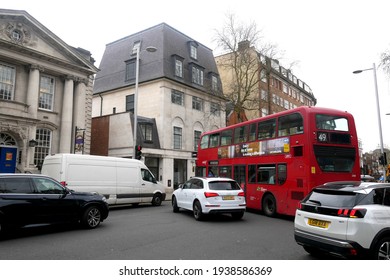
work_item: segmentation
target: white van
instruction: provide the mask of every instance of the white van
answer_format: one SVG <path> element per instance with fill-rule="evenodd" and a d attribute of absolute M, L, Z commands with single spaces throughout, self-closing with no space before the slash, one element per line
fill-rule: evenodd
<path fill-rule="evenodd" d="M 156 206 L 160 205 L 166 197 L 165 187 L 157 181 L 144 163 L 138 160 L 113 157 L 85 155 L 77 154 L 57 154 L 47 156 L 43 163 L 41 173 L 54 178 L 70 189 L 75 191 L 96 192 L 106 197 L 109 205 L 133 204 L 144 203 L 151 203 Z"/>

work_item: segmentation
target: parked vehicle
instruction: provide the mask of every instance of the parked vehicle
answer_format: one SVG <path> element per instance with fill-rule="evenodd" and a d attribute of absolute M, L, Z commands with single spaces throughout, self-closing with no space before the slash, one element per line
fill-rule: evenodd
<path fill-rule="evenodd" d="M 232 179 L 215 177 L 209 178 L 193 177 L 173 192 L 172 201 L 173 212 L 179 212 L 180 208 L 181 208 L 193 211 L 194 218 L 197 220 L 202 220 L 206 214 L 219 214 L 228 213 L 235 219 L 241 219 L 243 216 L 246 208 L 246 204 L 243 190 L 240 187 L 237 182 Z"/>
<path fill-rule="evenodd" d="M 148 203 L 159 206 L 166 197 L 165 187 L 160 183 L 156 179 L 143 162 L 138 160 L 112 157 L 73 154 L 54 154 L 46 157 L 43 163 L 41 173 L 53 177 L 64 185 L 73 190 L 81 191 L 98 192 L 106 197 L 109 205 Z"/>
<path fill-rule="evenodd" d="M 300 208 L 296 211 L 295 220 L 295 239 L 309 254 L 318 255 L 324 253 L 334 254 L 346 258 L 390 259 L 390 184 L 366 182 L 332 182 L 320 186 L 314 189 L 301 201 Z"/>
<path fill-rule="evenodd" d="M 91 229 L 95 228 L 104 220 L 108 217 L 109 209 L 106 198 L 95 193 L 82 193 L 71 191 L 52 178 L 46 176 L 33 174 L 0 174 L 0 232 L 9 227 L 20 227 L 33 224 L 47 224 L 71 222 L 79 222 L 85 227 Z"/>

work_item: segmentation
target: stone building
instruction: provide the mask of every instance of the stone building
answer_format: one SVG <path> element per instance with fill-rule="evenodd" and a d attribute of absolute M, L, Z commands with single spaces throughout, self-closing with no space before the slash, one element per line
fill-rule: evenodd
<path fill-rule="evenodd" d="M 167 188 L 176 186 L 195 174 L 195 154 L 200 133 L 225 126 L 225 103 L 222 97 L 222 87 L 212 50 L 170 26 L 163 23 L 107 44 L 99 67 L 101 71 L 97 73 L 94 87 L 92 121 L 92 137 L 91 154 L 132 158 L 135 154 L 134 147 L 142 146 L 142 159 L 154 174 Z M 134 111 L 136 111 L 137 120 L 135 125 Z"/>
<path fill-rule="evenodd" d="M 68 45 L 29 14 L 25 11 L 0 9 L 0 172 L 38 172 L 45 156 L 52 153 L 89 153 L 90 143 L 91 109 L 93 78 L 98 69 L 93 64 L 94 60 L 88 51 Z"/>

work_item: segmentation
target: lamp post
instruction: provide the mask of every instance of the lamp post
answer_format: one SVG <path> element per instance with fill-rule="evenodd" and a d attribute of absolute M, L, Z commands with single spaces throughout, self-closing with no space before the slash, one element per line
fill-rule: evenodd
<path fill-rule="evenodd" d="M 133 53 L 136 52 L 136 64 L 135 83 L 134 104 L 134 117 L 133 138 L 133 157 L 135 160 L 136 156 L 137 135 L 137 125 L 138 127 L 137 120 L 137 115 L 138 99 L 138 95 L 139 75 L 139 67 L 140 53 L 140 49 L 141 45 L 139 44 L 138 44 L 133 47 Z M 146 48 L 146 51 L 150 52 L 154 52 L 157 50 L 154 46 L 150 46 Z"/>
<path fill-rule="evenodd" d="M 363 72 L 364 71 L 373 70 L 374 78 L 375 90 L 376 98 L 377 116 L 378 120 L 378 124 L 380 140 L 381 156 L 384 157 L 384 149 L 383 144 L 382 127 L 381 122 L 380 107 L 379 98 L 377 81 L 376 68 L 375 63 L 373 63 L 373 67 L 371 68 L 366 69 L 358 70 L 353 71 L 353 74 L 358 74 Z"/>

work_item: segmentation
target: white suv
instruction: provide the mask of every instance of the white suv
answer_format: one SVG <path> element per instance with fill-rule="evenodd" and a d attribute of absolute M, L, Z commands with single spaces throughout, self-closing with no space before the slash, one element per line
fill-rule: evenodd
<path fill-rule="evenodd" d="M 202 177 L 193 177 L 173 192 L 172 197 L 172 202 L 173 212 L 179 212 L 180 208 L 181 208 L 193 211 L 194 218 L 197 220 L 202 220 L 206 214 L 219 214 L 228 213 L 235 219 L 241 219 L 243 216 L 246 209 L 246 205 L 244 193 L 237 182 L 234 179 L 214 177 L 210 178 Z"/>
<path fill-rule="evenodd" d="M 347 258 L 390 259 L 390 184 L 367 182 L 332 182 L 317 187 L 301 201 L 300 206 L 296 211 L 294 226 L 295 230 L 294 234 L 296 242 L 301 245 L 309 254 L 318 255 L 325 252 Z"/>

